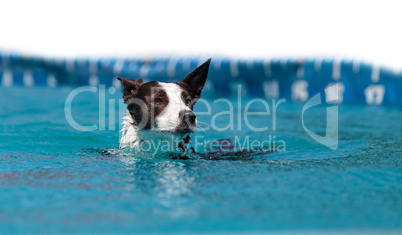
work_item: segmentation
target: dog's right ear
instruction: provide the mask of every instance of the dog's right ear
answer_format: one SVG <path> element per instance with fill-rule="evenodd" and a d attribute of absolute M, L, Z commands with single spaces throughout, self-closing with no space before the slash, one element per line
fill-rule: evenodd
<path fill-rule="evenodd" d="M 143 80 L 141 79 L 130 79 L 118 77 L 117 79 L 120 80 L 123 87 L 123 90 L 122 90 L 124 102 L 127 103 L 128 100 L 135 97 L 137 95 L 139 88 L 143 83 Z"/>

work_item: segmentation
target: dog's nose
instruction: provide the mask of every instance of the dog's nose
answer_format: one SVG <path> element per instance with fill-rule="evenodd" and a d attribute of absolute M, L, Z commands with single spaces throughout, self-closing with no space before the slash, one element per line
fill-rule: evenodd
<path fill-rule="evenodd" d="M 195 114 L 191 112 L 192 113 L 187 114 L 187 117 L 185 117 L 189 120 L 190 124 L 194 125 L 196 120 L 196 118 Z"/>
<path fill-rule="evenodd" d="M 179 113 L 182 115 L 180 115 L 183 122 L 190 125 L 194 125 L 196 121 L 196 118 L 195 114 L 191 111 L 183 111 Z"/>

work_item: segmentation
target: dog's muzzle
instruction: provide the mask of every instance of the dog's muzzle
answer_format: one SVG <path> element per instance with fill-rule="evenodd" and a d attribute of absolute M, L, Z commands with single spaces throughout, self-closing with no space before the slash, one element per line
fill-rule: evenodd
<path fill-rule="evenodd" d="M 179 117 L 181 121 L 181 124 L 179 125 L 177 130 L 180 131 L 185 131 L 192 132 L 195 130 L 196 126 L 196 118 L 195 114 L 192 111 L 186 110 L 179 112 Z"/>

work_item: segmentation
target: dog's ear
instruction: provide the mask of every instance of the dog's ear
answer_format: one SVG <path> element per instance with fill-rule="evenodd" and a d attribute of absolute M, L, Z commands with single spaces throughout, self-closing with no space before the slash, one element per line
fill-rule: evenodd
<path fill-rule="evenodd" d="M 199 98 L 200 98 L 202 90 L 206 81 L 211 60 L 212 59 L 208 59 L 208 60 L 198 67 L 192 72 L 186 76 L 183 80 L 180 81 L 180 84 L 184 86 L 189 92 L 193 99 L 194 104 Z"/>
<path fill-rule="evenodd" d="M 123 87 L 122 94 L 123 92 L 123 98 L 125 103 L 130 99 L 136 96 L 138 92 L 139 88 L 143 83 L 143 80 L 141 79 L 130 79 L 118 77 L 117 79 L 120 80 Z"/>

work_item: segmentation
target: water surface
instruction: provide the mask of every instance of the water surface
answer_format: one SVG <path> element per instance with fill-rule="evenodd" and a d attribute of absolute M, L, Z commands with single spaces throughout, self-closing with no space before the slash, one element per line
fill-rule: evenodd
<path fill-rule="evenodd" d="M 242 128 L 224 131 L 208 130 L 196 132 L 207 141 L 224 138 L 263 140 L 270 136 L 285 143 L 285 150 L 256 157 L 247 160 L 229 161 L 225 160 L 213 161 L 200 159 L 184 160 L 173 160 L 166 157 L 142 157 L 135 154 L 118 154 L 119 128 L 119 115 L 125 110 L 106 106 L 106 130 L 84 132 L 73 129 L 66 120 L 64 112 L 65 101 L 72 88 L 49 89 L 45 88 L 0 88 L 0 231 L 4 233 L 61 232 L 105 233 L 135 232 L 204 232 L 345 230 L 350 231 L 400 231 L 402 227 L 402 145 L 402 109 L 396 106 L 339 105 L 339 147 L 335 151 L 318 143 L 305 133 L 301 123 L 301 112 L 303 105 L 286 102 L 278 106 L 276 130 L 272 129 L 272 116 L 253 115 L 248 118 L 253 125 L 261 127 L 268 126 L 269 131 L 257 132 L 250 130 L 241 119 Z M 72 105 L 72 115 L 77 122 L 83 125 L 99 124 L 98 94 L 87 92 L 76 97 Z M 324 136 L 326 119 L 325 106 L 305 111 L 305 125 L 313 131 Z M 206 128 L 211 125 L 211 115 L 198 115 L 200 126 Z M 215 119 L 217 126 L 223 127 L 228 124 L 228 116 Z M 223 103 L 212 105 L 213 114 L 228 107 Z M 120 93 L 106 96 L 107 100 L 120 97 Z M 205 111 L 205 106 L 199 104 L 194 108 L 198 111 Z M 261 111 L 263 107 L 251 106 L 251 111 Z M 239 119 L 236 115 L 233 121 L 237 127 Z M 116 154 L 105 154 L 109 149 Z M 109 127 L 109 119 L 115 120 Z M 247 99 L 243 99 L 243 108 Z"/>

